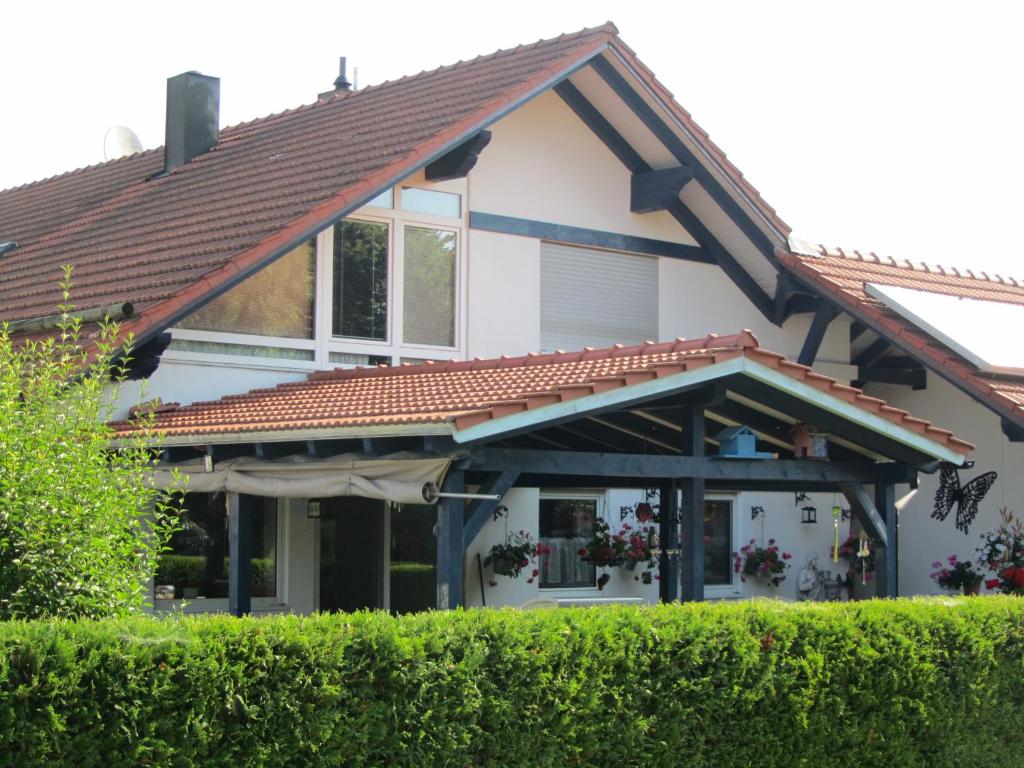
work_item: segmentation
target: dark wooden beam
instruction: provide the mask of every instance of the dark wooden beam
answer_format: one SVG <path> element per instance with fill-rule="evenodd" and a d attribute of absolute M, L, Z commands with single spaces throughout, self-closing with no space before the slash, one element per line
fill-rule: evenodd
<path fill-rule="evenodd" d="M 886 532 L 886 544 L 875 556 L 876 597 L 894 598 L 898 596 L 898 538 L 897 511 L 895 505 L 895 490 L 893 484 L 877 483 L 875 487 L 875 508 L 882 517 Z"/>
<path fill-rule="evenodd" d="M 838 313 L 832 305 L 826 302 L 819 302 L 817 307 L 800 353 L 798 357 L 798 362 L 803 365 L 812 366 L 816 358 L 822 342 L 829 326 Z"/>
<path fill-rule="evenodd" d="M 442 181 L 465 177 L 475 165 L 481 152 L 490 143 L 492 136 L 490 131 L 483 130 L 456 147 L 440 158 L 425 166 L 425 180 L 432 182 Z"/>
<path fill-rule="evenodd" d="M 681 546 L 684 553 L 681 564 L 681 591 L 680 596 L 683 601 L 704 601 L 704 509 L 705 489 L 704 474 L 681 479 L 679 483 L 681 492 Z M 681 447 L 684 457 L 694 460 L 704 460 L 704 444 L 705 440 L 703 410 L 698 407 L 690 407 L 684 412 L 682 422 Z"/>
<path fill-rule="evenodd" d="M 251 521 L 252 497 L 231 492 L 226 494 L 228 507 L 228 533 L 229 553 L 228 576 L 228 606 L 230 614 L 237 617 L 249 614 L 251 610 L 251 545 L 252 525 Z"/>
<path fill-rule="evenodd" d="M 1003 433 L 1010 442 L 1017 443 L 1024 442 L 1024 426 L 1004 418 L 1000 420 Z"/>
<path fill-rule="evenodd" d="M 510 470 L 538 476 L 645 478 L 649 479 L 698 477 L 713 480 L 804 482 L 852 482 L 871 483 L 884 476 L 891 482 L 910 482 L 898 478 L 916 476 L 916 472 L 912 466 L 867 462 L 828 462 L 791 459 L 763 460 L 725 459 L 699 455 L 685 456 L 647 455 L 549 450 L 509 449 L 487 447 L 474 450 L 470 460 L 473 471 L 498 472 Z"/>
<path fill-rule="evenodd" d="M 465 558 L 464 535 L 464 501 L 460 498 L 441 498 L 437 505 L 437 556 L 436 569 L 437 591 L 437 610 L 453 609 L 464 605 L 464 566 Z M 465 493 L 464 472 L 453 469 L 448 472 L 442 487 L 442 492 L 457 493 Z"/>
<path fill-rule="evenodd" d="M 880 337 L 852 359 L 851 363 L 859 367 L 872 367 L 880 360 L 891 347 L 891 342 L 885 337 Z"/>
<path fill-rule="evenodd" d="M 749 274 L 689 208 L 680 200 L 671 205 L 668 211 L 687 231 L 697 241 L 701 248 L 711 254 L 715 261 L 759 311 L 770 321 L 774 322 L 774 301 Z"/>
<path fill-rule="evenodd" d="M 501 500 L 476 499 L 469 502 L 464 510 L 463 543 L 464 551 L 468 549 L 484 526 L 492 517 Z M 491 473 L 485 477 L 478 490 L 478 494 L 504 496 L 514 485 L 519 475 L 518 471 L 510 470 L 501 472 Z"/>
<path fill-rule="evenodd" d="M 649 171 L 652 169 L 615 128 L 611 124 L 583 95 L 569 80 L 564 80 L 554 87 L 555 91 L 580 119 L 608 148 L 630 172 L 635 174 Z"/>
<path fill-rule="evenodd" d="M 866 532 L 885 546 L 888 542 L 887 524 L 875 506 L 874 501 L 863 483 L 850 482 L 840 484 L 843 495 L 849 503 L 854 514 Z"/>
<path fill-rule="evenodd" d="M 474 229 L 592 247 L 624 251 L 704 263 L 715 263 L 714 258 L 699 246 L 618 233 L 476 211 L 470 211 L 469 218 L 470 229 Z"/>
<path fill-rule="evenodd" d="M 678 197 L 685 184 L 693 179 L 693 170 L 687 166 L 678 167 L 634 173 L 631 179 L 631 193 L 630 210 L 634 213 L 646 213 L 666 210 Z"/>
<path fill-rule="evenodd" d="M 750 216 L 722 186 L 714 176 L 645 100 L 629 84 L 605 57 L 595 57 L 591 62 L 591 66 L 624 103 L 672 154 L 680 164 L 692 167 L 700 185 L 760 252 L 771 265 L 775 268 L 774 250 L 775 244 L 758 226 Z"/>
<path fill-rule="evenodd" d="M 671 480 L 662 480 L 659 484 L 659 541 L 662 552 L 659 557 L 659 597 L 662 603 L 676 602 L 679 597 L 679 557 L 676 551 L 679 546 L 679 513 L 678 490 L 676 483 Z"/>
<path fill-rule="evenodd" d="M 707 253 L 734 282 L 747 297 L 769 320 L 773 320 L 773 303 L 767 294 L 689 209 L 678 200 L 668 210 L 699 244 L 703 252 Z M 578 90 L 569 81 L 563 81 L 554 90 L 623 164 L 633 174 L 649 172 L 651 168 L 622 136 Z M 702 167 L 698 164 L 686 163 L 694 168 Z"/>
<path fill-rule="evenodd" d="M 919 367 L 908 369 L 902 369 L 886 367 L 876 367 L 858 366 L 858 381 L 901 385 L 910 386 L 914 390 L 922 390 L 927 388 L 927 379 L 925 369 Z"/>
<path fill-rule="evenodd" d="M 855 321 L 850 325 L 849 334 L 849 340 L 852 345 L 867 329 L 860 321 Z"/>

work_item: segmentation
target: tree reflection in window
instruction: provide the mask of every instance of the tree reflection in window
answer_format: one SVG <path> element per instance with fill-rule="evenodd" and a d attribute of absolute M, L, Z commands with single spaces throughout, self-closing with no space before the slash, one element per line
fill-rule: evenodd
<path fill-rule="evenodd" d="M 332 335 L 383 341 L 387 339 L 388 295 L 388 228 L 387 224 L 344 220 L 335 227 L 333 262 L 334 266 L 332 325 Z"/>

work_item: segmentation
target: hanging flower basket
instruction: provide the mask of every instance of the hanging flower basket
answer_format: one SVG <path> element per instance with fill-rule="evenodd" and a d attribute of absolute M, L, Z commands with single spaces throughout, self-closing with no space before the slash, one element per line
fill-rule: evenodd
<path fill-rule="evenodd" d="M 741 581 L 746 582 L 748 578 L 778 587 L 785 578 L 784 572 L 790 567 L 788 561 L 793 556 L 786 552 L 781 552 L 774 539 L 768 539 L 768 547 L 757 546 L 755 540 L 751 539 L 749 543 L 733 554 L 734 562 L 734 572 L 740 575 Z"/>
<path fill-rule="evenodd" d="M 612 567 L 620 565 L 626 562 L 625 554 L 623 548 L 610 545 L 599 545 L 601 544 L 582 548 L 579 551 L 581 559 L 594 565 L 600 567 Z"/>
<path fill-rule="evenodd" d="M 545 544 L 534 542 L 530 534 L 521 530 L 517 533 L 507 534 L 505 541 L 492 547 L 490 552 L 484 559 L 484 566 L 489 565 L 495 575 L 518 578 L 521 572 L 532 564 L 536 565 L 537 558 L 549 554 L 551 549 Z M 532 583 L 540 574 L 539 568 L 533 567 L 526 583 Z"/>

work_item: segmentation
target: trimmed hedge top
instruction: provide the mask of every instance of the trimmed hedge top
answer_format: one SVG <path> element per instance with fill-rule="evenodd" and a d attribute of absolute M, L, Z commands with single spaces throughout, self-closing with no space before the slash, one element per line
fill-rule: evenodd
<path fill-rule="evenodd" d="M 303 765 L 600 766 L 1003 766 L 1019 764 L 1024 748 L 1024 599 L 986 598 L 791 605 L 769 602 L 534 611 L 477 610 L 392 617 L 382 613 L 235 620 L 225 617 L 0 624 L 0 765 L 139 766 L 299 766 Z"/>

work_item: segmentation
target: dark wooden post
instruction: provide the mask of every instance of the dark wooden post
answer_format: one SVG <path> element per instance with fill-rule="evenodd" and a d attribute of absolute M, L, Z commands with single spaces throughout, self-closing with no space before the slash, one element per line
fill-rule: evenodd
<path fill-rule="evenodd" d="M 229 558 L 228 591 L 229 612 L 235 616 L 242 616 L 251 613 L 251 567 L 252 497 L 235 493 L 227 493 L 228 510 Z"/>
<path fill-rule="evenodd" d="M 703 601 L 704 597 L 704 477 L 694 477 L 681 480 L 682 498 L 681 516 L 682 520 L 682 578 L 681 599 L 685 601 Z M 684 456 L 704 457 L 705 426 L 702 406 L 688 406 L 683 409 L 682 452 Z"/>
<path fill-rule="evenodd" d="M 436 570 L 437 586 L 437 609 L 444 610 L 464 606 L 464 499 L 442 499 L 437 504 L 437 566 Z M 464 472 L 460 470 L 450 470 L 442 487 L 443 492 L 460 493 L 465 492 Z"/>
<path fill-rule="evenodd" d="M 887 541 L 887 545 L 876 553 L 875 563 L 876 597 L 896 597 L 898 593 L 897 572 L 897 512 L 895 506 L 895 486 L 889 483 L 877 483 L 875 487 L 875 508 L 884 521 Z"/>
<path fill-rule="evenodd" d="M 673 602 L 679 600 L 679 557 L 678 553 L 679 541 L 679 510 L 677 484 L 673 481 L 663 480 L 659 487 L 659 539 L 662 552 L 659 559 L 659 595 L 662 603 Z"/>

